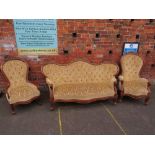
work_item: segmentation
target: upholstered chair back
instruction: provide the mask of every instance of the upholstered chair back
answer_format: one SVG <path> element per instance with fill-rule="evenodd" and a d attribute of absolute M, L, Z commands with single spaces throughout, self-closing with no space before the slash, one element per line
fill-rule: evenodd
<path fill-rule="evenodd" d="M 18 60 L 10 60 L 3 64 L 2 69 L 10 83 L 10 86 L 13 87 L 19 86 L 24 84 L 25 83 L 26 83 L 27 72 L 28 70 L 27 64 L 22 61 Z"/>
<path fill-rule="evenodd" d="M 117 74 L 118 70 L 118 66 L 114 64 L 107 64 L 93 65 L 82 61 L 78 61 L 67 65 L 63 65 L 49 64 L 44 66 L 43 68 L 43 72 L 45 76 L 51 80 L 54 84 L 73 83 L 82 83 L 103 82 L 110 81 L 113 77 L 113 76 Z"/>
<path fill-rule="evenodd" d="M 126 54 L 128 55 L 124 55 L 121 59 L 122 73 L 122 74 L 124 78 L 124 80 L 130 80 L 139 78 L 139 74 L 143 64 L 143 60 L 137 55 L 133 54 Z"/>

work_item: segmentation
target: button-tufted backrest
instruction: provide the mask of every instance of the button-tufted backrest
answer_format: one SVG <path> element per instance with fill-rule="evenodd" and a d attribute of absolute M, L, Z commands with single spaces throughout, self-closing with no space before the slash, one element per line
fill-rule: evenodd
<path fill-rule="evenodd" d="M 112 79 L 114 75 L 116 75 L 118 71 L 118 66 L 114 64 L 107 64 L 93 65 L 85 62 L 79 61 L 66 65 L 60 65 L 52 64 L 48 64 L 43 67 L 43 71 L 44 75 L 50 79 L 54 84 L 71 83 L 83 83 L 100 82 L 104 82 Z"/>
<path fill-rule="evenodd" d="M 124 80 L 128 80 L 135 79 L 139 78 L 139 74 L 143 64 L 143 60 L 137 55 L 131 54 L 126 54 L 128 55 L 124 55 L 121 59 L 122 74 L 124 78 Z"/>
<path fill-rule="evenodd" d="M 21 85 L 25 83 L 26 81 L 27 71 L 28 69 L 27 64 L 22 61 L 18 60 L 10 60 L 6 62 L 5 62 L 2 67 L 2 69 L 8 79 L 10 83 L 10 86 L 13 87 Z"/>

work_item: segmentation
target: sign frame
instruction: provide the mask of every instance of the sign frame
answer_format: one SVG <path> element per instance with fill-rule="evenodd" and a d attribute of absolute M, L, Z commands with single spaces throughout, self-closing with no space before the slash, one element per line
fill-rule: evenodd
<path fill-rule="evenodd" d="M 124 42 L 123 46 L 123 50 L 122 55 L 128 54 L 129 53 L 133 53 L 138 54 L 139 50 L 139 47 L 140 43 L 138 42 Z M 135 45 L 139 46 L 135 49 L 134 47 L 133 50 L 137 50 L 136 51 L 132 51 L 132 46 L 130 49 L 127 50 L 130 50 L 126 52 L 125 50 L 125 46 L 128 44 L 129 44 L 133 46 Z"/>
<path fill-rule="evenodd" d="M 16 44 L 18 52 L 19 55 L 28 56 L 50 55 L 58 55 L 58 34 L 57 19 L 15 19 L 13 20 L 14 24 L 14 29 L 16 40 Z M 23 35 L 26 38 L 22 38 Z M 46 39 L 47 41 L 47 42 L 45 41 Z M 26 22 L 26 27 L 25 25 Z"/>

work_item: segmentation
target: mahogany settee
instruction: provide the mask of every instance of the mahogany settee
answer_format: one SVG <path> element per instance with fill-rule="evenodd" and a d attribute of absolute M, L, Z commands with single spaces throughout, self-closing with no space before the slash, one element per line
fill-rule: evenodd
<path fill-rule="evenodd" d="M 150 97 L 150 81 L 149 83 L 148 79 L 142 78 L 140 76 L 140 72 L 142 68 L 143 64 L 143 61 L 141 57 L 137 55 L 132 53 L 129 53 L 123 56 L 122 57 L 120 62 L 121 66 L 122 73 L 121 74 L 119 77 L 119 88 L 121 92 L 120 95 L 122 99 L 124 95 L 125 96 L 129 96 L 136 99 L 141 99 L 141 98 L 145 100 L 145 104 L 148 104 L 148 101 Z"/>
<path fill-rule="evenodd" d="M 8 60 L 10 61 L 6 61 L 1 67 L 1 69 L 9 83 L 8 87 L 6 91 L 6 97 L 11 106 L 12 114 L 15 114 L 15 105 L 22 104 L 27 104 L 34 100 L 35 99 L 40 96 L 40 92 L 38 88 L 33 84 L 28 81 L 28 70 L 29 68 L 27 63 L 23 61 L 19 60 Z"/>
<path fill-rule="evenodd" d="M 103 63 L 98 65 L 90 64 L 86 62 L 81 61 L 77 61 L 72 63 L 63 65 L 57 64 L 49 64 L 45 65 L 42 67 L 42 71 L 46 78 L 46 82 L 49 88 L 51 102 L 52 102 L 51 110 L 55 110 L 55 103 L 58 102 L 68 102 L 87 103 L 92 102 L 97 100 L 112 99 L 113 99 L 114 103 L 116 103 L 117 97 L 116 78 L 114 77 L 118 74 L 119 68 L 116 64 L 110 63 Z"/>

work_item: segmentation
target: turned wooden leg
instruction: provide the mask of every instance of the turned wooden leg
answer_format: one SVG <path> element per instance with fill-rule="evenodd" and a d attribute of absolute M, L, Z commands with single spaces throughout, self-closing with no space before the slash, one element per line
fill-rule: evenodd
<path fill-rule="evenodd" d="M 123 93 L 124 92 L 120 91 L 119 100 L 119 102 L 122 102 L 123 97 Z"/>
<path fill-rule="evenodd" d="M 116 105 L 117 103 L 116 99 L 113 99 L 113 104 Z"/>
<path fill-rule="evenodd" d="M 16 114 L 15 110 L 15 106 L 16 105 L 10 104 L 12 115 L 15 115 Z"/>
<path fill-rule="evenodd" d="M 150 96 L 147 96 L 145 99 L 144 104 L 147 105 L 148 105 L 148 102 L 150 98 Z"/>
<path fill-rule="evenodd" d="M 122 98 L 124 97 L 120 96 L 119 98 L 119 102 L 122 102 Z"/>
<path fill-rule="evenodd" d="M 53 111 L 56 109 L 56 104 L 57 103 L 53 102 L 51 104 L 50 110 Z"/>
<path fill-rule="evenodd" d="M 116 104 L 117 104 L 118 99 L 118 95 L 116 94 L 113 99 L 113 103 Z"/>
<path fill-rule="evenodd" d="M 56 109 L 56 102 L 54 101 L 54 97 L 52 95 L 50 99 L 51 105 L 50 110 L 52 111 Z"/>

